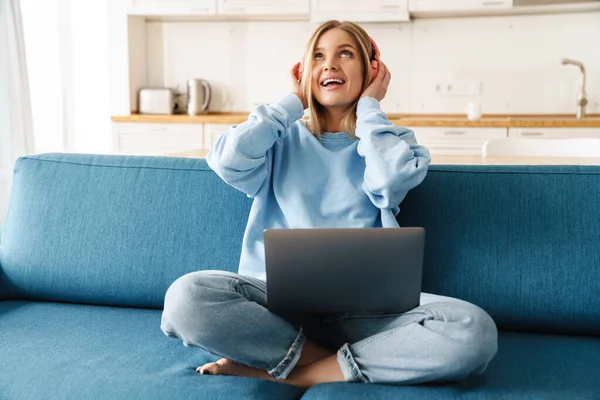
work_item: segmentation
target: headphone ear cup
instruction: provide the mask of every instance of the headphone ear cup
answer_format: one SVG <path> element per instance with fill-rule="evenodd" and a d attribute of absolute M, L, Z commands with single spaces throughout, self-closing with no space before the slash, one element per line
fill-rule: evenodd
<path fill-rule="evenodd" d="M 373 39 L 373 38 L 369 37 L 371 43 L 374 50 L 374 60 L 371 61 L 372 67 L 372 71 L 371 80 L 375 79 L 377 75 L 380 62 L 380 51 L 376 43 Z M 373 66 L 373 61 L 377 61 L 377 66 Z"/>

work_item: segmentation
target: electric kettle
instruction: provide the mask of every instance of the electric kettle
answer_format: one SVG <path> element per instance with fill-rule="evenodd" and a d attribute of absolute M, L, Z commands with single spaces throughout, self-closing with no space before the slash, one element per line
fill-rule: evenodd
<path fill-rule="evenodd" d="M 187 93 L 188 97 L 187 102 L 187 109 L 188 115 L 196 115 L 208 112 L 208 110 L 211 94 L 211 89 L 209 84 L 206 80 L 200 79 L 189 79 L 187 82 Z"/>

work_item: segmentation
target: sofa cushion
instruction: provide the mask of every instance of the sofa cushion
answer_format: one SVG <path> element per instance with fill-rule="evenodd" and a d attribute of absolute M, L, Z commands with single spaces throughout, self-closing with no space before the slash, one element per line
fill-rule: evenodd
<path fill-rule="evenodd" d="M 201 159 L 73 154 L 43 154 L 19 159 L 16 164 L 3 241 L 0 245 L 1 280 L 10 286 L 10 298 L 161 308 L 167 287 L 181 275 L 195 270 L 214 269 L 237 271 L 243 235 L 251 203 L 246 196 L 224 183 Z"/>
<path fill-rule="evenodd" d="M 119 399 L 198 399 L 215 400 L 253 398 L 283 400 L 301 398 L 302 390 L 285 384 L 245 378 L 200 375 L 194 371 L 197 366 L 217 358 L 197 348 L 185 347 L 180 340 L 166 337 L 160 329 L 161 311 L 157 310 L 33 302 L 5 301 L 0 304 L 0 399 L 10 400 Z"/>
<path fill-rule="evenodd" d="M 597 399 L 600 391 L 600 338 L 524 333 L 505 331 L 500 331 L 498 353 L 483 375 L 470 377 L 459 383 L 449 384 L 402 386 L 336 383 L 316 386 L 304 393 L 303 400 L 343 399 L 348 400 L 383 399 L 452 399 L 457 398 L 478 400 L 491 399 L 526 399 L 530 400 Z"/>
<path fill-rule="evenodd" d="M 161 311 L 156 310 L 37 302 L 5 301 L 0 303 L 0 399 L 14 400 L 47 399 L 168 399 L 298 399 L 303 391 L 285 384 L 244 378 L 197 375 L 195 366 L 217 359 L 200 349 L 183 346 L 181 341 L 164 336 L 159 327 Z M 600 338 L 507 332 L 500 331 L 499 352 L 483 375 L 469 378 L 463 382 L 447 385 L 399 386 L 343 383 L 319 385 L 308 390 L 303 398 L 309 399 L 453 398 L 459 395 L 471 399 L 511 398 L 520 399 L 591 399 L 600 392 Z"/>
<path fill-rule="evenodd" d="M 600 217 L 600 166 L 463 166 L 433 165 L 423 183 L 409 193 L 402 204 L 398 220 L 402 226 L 424 226 L 427 232 L 423 284 L 423 291 L 460 298 L 475 303 L 489 312 L 500 328 L 565 333 L 600 334 L 600 231 L 598 224 Z"/>

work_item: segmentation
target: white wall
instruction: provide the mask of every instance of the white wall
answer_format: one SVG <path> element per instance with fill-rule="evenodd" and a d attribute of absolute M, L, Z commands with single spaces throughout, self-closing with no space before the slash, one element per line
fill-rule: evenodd
<path fill-rule="evenodd" d="M 484 113 L 575 113 L 575 104 L 580 78 L 578 69 L 561 65 L 560 58 L 567 57 L 584 61 L 588 71 L 589 113 L 600 113 L 600 13 L 594 13 L 442 19 L 420 19 L 404 24 L 367 24 L 363 25 L 379 44 L 384 62 L 390 67 L 393 77 L 387 96 L 383 103 L 385 111 L 392 113 L 462 113 L 466 103 L 472 101 L 481 102 Z M 211 105 L 211 110 L 238 111 L 251 110 L 257 103 L 277 101 L 288 89 L 288 70 L 300 57 L 305 43 L 314 25 L 304 22 L 167 22 L 153 21 L 146 24 L 148 84 L 152 86 L 170 86 L 185 90 L 185 81 L 191 77 L 208 79 L 218 91 Z M 481 83 L 481 94 L 477 96 L 445 96 L 435 93 L 437 83 L 466 83 Z"/>

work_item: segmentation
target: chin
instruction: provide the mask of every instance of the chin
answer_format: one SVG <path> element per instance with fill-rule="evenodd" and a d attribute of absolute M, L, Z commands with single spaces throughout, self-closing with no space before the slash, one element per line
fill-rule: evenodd
<path fill-rule="evenodd" d="M 353 104 L 356 99 L 351 96 L 345 95 L 341 96 L 323 96 L 315 97 L 315 99 L 322 107 L 331 108 L 348 108 Z"/>

